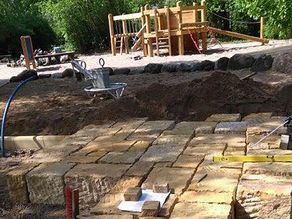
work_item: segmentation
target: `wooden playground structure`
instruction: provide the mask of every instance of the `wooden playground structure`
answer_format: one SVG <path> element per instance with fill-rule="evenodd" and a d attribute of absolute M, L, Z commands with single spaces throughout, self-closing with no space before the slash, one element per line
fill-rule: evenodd
<path fill-rule="evenodd" d="M 131 51 L 129 50 L 135 51 L 140 47 L 143 51 L 145 56 L 153 57 L 155 55 L 167 54 L 171 56 L 174 55 L 184 55 L 186 51 L 202 53 L 206 52 L 208 48 L 208 34 L 213 35 L 217 33 L 237 38 L 259 42 L 263 44 L 269 42 L 264 37 L 264 21 L 261 17 L 260 28 L 260 37 L 256 37 L 234 32 L 223 30 L 209 26 L 209 23 L 207 19 L 207 6 L 205 1 L 202 1 L 201 4 L 195 3 L 191 6 L 182 6 L 181 2 L 177 2 L 176 7 L 166 7 L 158 9 L 149 9 L 149 6 L 142 7 L 139 13 L 119 15 L 119 16 L 108 15 L 112 55 L 116 56 L 118 49 L 122 55 L 123 51 L 127 54 Z"/>

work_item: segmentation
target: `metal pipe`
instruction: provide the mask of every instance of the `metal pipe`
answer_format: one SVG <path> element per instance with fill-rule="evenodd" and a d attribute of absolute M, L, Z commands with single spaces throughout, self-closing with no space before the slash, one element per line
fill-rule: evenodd
<path fill-rule="evenodd" d="M 33 76 L 19 83 L 13 92 L 10 96 L 6 104 L 2 119 L 1 130 L 1 142 L 0 146 L 1 152 L 2 157 L 5 157 L 5 146 L 4 142 L 5 130 L 6 120 L 8 112 L 10 105 L 17 93 L 20 89 L 23 86 L 28 82 L 37 78 L 37 76 Z"/>

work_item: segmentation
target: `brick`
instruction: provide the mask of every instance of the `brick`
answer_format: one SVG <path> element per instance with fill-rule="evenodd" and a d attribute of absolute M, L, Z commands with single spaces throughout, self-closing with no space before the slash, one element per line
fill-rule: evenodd
<path fill-rule="evenodd" d="M 154 184 L 162 184 L 169 183 L 169 184 L 171 191 L 175 193 L 175 194 L 179 194 L 183 192 L 191 179 L 192 175 L 195 172 L 191 169 L 179 168 L 173 168 L 164 167 L 160 168 L 154 168 L 149 175 L 145 181 L 142 186 L 143 188 L 152 189 Z"/>
<path fill-rule="evenodd" d="M 163 183 L 165 184 L 154 184 L 153 187 L 153 192 L 158 193 L 168 193 L 170 191 L 169 186 L 169 184 L 167 183 Z"/>
<path fill-rule="evenodd" d="M 158 216 L 158 215 L 160 208 L 160 202 L 158 201 L 145 201 L 142 208 L 142 216 L 155 216 L 153 217 Z"/>
<path fill-rule="evenodd" d="M 139 201 L 140 198 L 142 194 L 142 189 L 139 187 L 131 187 L 127 189 L 124 194 L 124 200 L 127 201 Z"/>
<path fill-rule="evenodd" d="M 218 124 L 215 129 L 215 134 L 245 134 L 245 133 L 247 129 L 247 123 L 245 122 L 222 122 Z"/>
<path fill-rule="evenodd" d="M 106 163 L 124 164 L 131 164 L 136 162 L 142 154 L 140 151 L 129 151 L 125 152 L 110 152 L 107 154 L 102 158 L 101 158 L 99 162 Z"/>
<path fill-rule="evenodd" d="M 130 165 L 120 164 L 116 165 L 112 164 L 80 164 L 76 166 L 65 175 L 65 183 L 73 187 L 80 190 L 80 204 L 84 206 L 98 202 L 100 198 L 110 191 L 125 172 L 129 169 Z"/>
<path fill-rule="evenodd" d="M 183 151 L 183 146 L 172 144 L 167 144 L 165 145 L 156 145 L 149 147 L 149 148 L 143 155 L 140 159 L 141 161 L 148 162 L 174 162 L 182 151 Z"/>
<path fill-rule="evenodd" d="M 193 168 L 196 169 L 200 164 L 203 160 L 204 159 L 204 155 L 193 156 L 185 155 L 180 155 L 178 159 L 173 165 L 173 167 L 189 168 Z"/>
<path fill-rule="evenodd" d="M 170 219 L 199 219 L 197 218 L 204 219 L 214 218 L 219 219 L 226 219 L 233 218 L 233 207 L 229 205 L 225 204 L 219 204 L 199 203 L 180 203 L 176 204 L 172 213 Z"/>
<path fill-rule="evenodd" d="M 208 119 L 207 117 L 206 121 L 211 122 L 237 122 L 241 120 L 241 115 L 239 114 L 213 114 L 215 115 L 211 115 Z"/>
<path fill-rule="evenodd" d="M 64 198 L 63 187 L 64 189 L 64 183 L 63 178 L 66 172 L 67 172 L 75 165 L 66 163 L 52 163 L 50 164 L 42 164 L 31 171 L 26 175 L 26 178 L 30 200 L 32 203 L 41 204 L 63 205 L 65 203 Z"/>
<path fill-rule="evenodd" d="M 27 183 L 25 177 L 26 174 L 38 165 L 36 164 L 23 164 L 18 167 L 12 170 L 7 173 L 7 182 L 9 193 L 10 201 L 14 204 L 27 204 L 29 201 L 28 193 L 27 188 Z"/>

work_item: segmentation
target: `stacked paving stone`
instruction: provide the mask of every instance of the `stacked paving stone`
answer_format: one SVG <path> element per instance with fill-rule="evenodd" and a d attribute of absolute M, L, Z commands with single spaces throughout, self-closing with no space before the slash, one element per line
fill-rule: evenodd
<path fill-rule="evenodd" d="M 30 159 L 25 161 L 21 166 L 5 173 L 7 179 L 10 199 L 15 203 L 26 203 L 64 205 L 64 185 L 69 185 L 80 192 L 80 204 L 82 208 L 91 208 L 91 215 L 79 218 L 138 218 L 140 214 L 121 212 L 117 207 L 124 197 L 124 193 L 131 187 L 141 187 L 145 189 L 152 189 L 154 185 L 163 185 L 168 183 L 171 193 L 168 199 L 159 212 L 159 217 L 176 219 L 187 218 L 264 218 L 268 215 L 272 218 L 290 218 L 291 200 L 290 196 L 292 181 L 290 164 L 280 163 L 216 163 L 212 161 L 214 155 L 277 154 L 292 154 L 291 151 L 280 149 L 280 134 L 286 132 L 285 128 L 281 129 L 263 143 L 254 147 L 253 143 L 282 122 L 283 117 L 274 117 L 268 113 L 252 114 L 242 118 L 240 114 L 218 114 L 210 116 L 206 121 L 181 122 L 176 124 L 172 121 L 149 121 L 145 118 L 97 126 L 93 125 L 84 128 L 73 135 L 68 137 L 60 144 L 47 149 L 40 150 Z"/>

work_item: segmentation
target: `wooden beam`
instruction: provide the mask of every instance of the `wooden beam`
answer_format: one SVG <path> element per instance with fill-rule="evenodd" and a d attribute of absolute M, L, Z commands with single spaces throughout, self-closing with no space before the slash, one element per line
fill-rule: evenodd
<path fill-rule="evenodd" d="M 141 13 L 135 13 L 131 14 L 127 14 L 115 16 L 113 18 L 114 21 L 123 20 L 127 20 L 138 19 L 138 18 L 140 19 L 142 15 Z"/>
<path fill-rule="evenodd" d="M 261 17 L 260 20 L 260 38 L 264 40 L 264 17 Z M 266 42 L 261 43 L 263 44 Z"/>
<path fill-rule="evenodd" d="M 116 42 L 114 34 L 114 24 L 113 15 L 111 14 L 109 14 L 108 17 L 109 28 L 110 36 L 111 47 L 112 55 L 115 56 L 116 56 Z"/>
<path fill-rule="evenodd" d="M 269 41 L 265 39 L 260 39 L 262 38 L 252 36 L 239 33 L 235 32 L 222 30 L 217 28 L 212 27 L 208 27 L 209 29 L 210 30 L 216 32 L 216 33 L 229 36 L 241 39 L 253 41 L 263 43 L 268 43 Z"/>
<path fill-rule="evenodd" d="M 171 36 L 171 32 L 170 27 L 171 29 L 170 24 L 170 11 L 169 7 L 165 7 L 166 13 L 167 24 L 168 38 L 169 51 L 169 55 L 172 56 L 172 49 Z"/>
<path fill-rule="evenodd" d="M 129 42 L 128 40 L 129 38 L 127 34 L 128 34 L 127 21 L 125 20 L 122 21 L 123 30 L 123 34 L 125 34 L 125 37 L 123 38 L 125 47 L 125 53 L 128 54 L 129 54 Z"/>
<path fill-rule="evenodd" d="M 159 29 L 158 22 L 158 18 L 159 14 L 158 14 L 157 10 L 154 10 L 155 15 L 154 18 L 154 22 L 155 26 L 154 24 L 155 32 L 155 34 L 156 38 L 155 36 L 156 44 L 156 50 L 157 56 L 160 56 L 159 46 L 159 42 L 158 29 L 159 31 L 158 27 Z"/>

